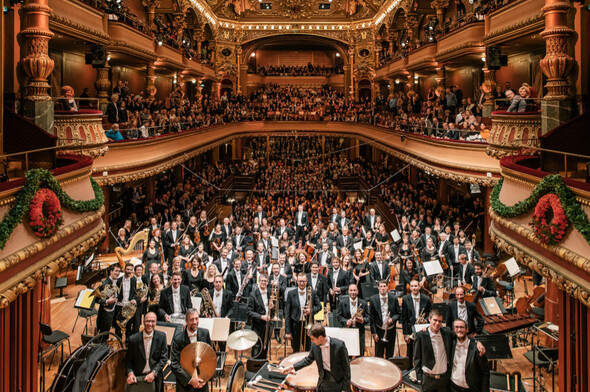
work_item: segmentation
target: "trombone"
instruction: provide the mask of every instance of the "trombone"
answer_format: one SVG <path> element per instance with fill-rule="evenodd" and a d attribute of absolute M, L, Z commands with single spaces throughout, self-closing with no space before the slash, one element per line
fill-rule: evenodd
<path fill-rule="evenodd" d="M 280 295 L 279 282 L 274 280 L 272 283 L 271 296 L 269 300 L 269 316 L 274 309 L 274 316 L 266 323 L 265 330 L 263 350 L 267 347 L 271 332 L 274 330 L 274 326 L 276 322 L 280 321 L 279 316 L 279 299 Z M 270 308 L 272 303 L 272 309 Z M 273 328 L 270 327 L 273 326 Z"/>
<path fill-rule="evenodd" d="M 313 318 L 312 294 L 312 290 L 311 286 L 307 286 L 306 291 L 306 303 L 302 310 L 307 307 L 310 309 L 309 314 L 306 316 L 304 312 L 302 311 L 300 320 L 301 324 L 300 337 L 300 342 L 299 347 L 300 351 L 303 351 L 305 347 L 307 329 L 311 326 Z"/>

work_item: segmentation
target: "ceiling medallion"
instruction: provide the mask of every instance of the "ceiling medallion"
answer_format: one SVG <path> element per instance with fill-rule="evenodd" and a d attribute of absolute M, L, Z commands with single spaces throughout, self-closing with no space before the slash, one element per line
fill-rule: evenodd
<path fill-rule="evenodd" d="M 312 2 L 308 0 L 279 0 L 278 3 L 281 15 L 282 16 L 297 19 L 306 19 L 312 16 Z"/>

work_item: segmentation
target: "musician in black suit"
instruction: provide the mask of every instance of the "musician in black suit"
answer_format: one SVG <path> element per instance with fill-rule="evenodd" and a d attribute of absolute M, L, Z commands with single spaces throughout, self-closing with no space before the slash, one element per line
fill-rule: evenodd
<path fill-rule="evenodd" d="M 373 282 L 378 282 L 382 280 L 388 281 L 390 278 L 390 274 L 391 270 L 387 261 L 381 261 L 381 252 L 377 251 L 375 253 L 375 261 L 371 264 L 370 271 L 370 275 Z"/>
<path fill-rule="evenodd" d="M 283 252 L 283 254 L 279 254 L 278 261 L 280 274 L 286 279 L 286 286 L 289 286 L 294 279 L 293 278 L 293 270 L 290 264 L 286 262 L 286 256 Z"/>
<path fill-rule="evenodd" d="M 192 306 L 190 295 L 190 291 L 187 286 L 181 285 L 182 279 L 182 274 L 179 272 L 173 272 L 171 279 L 171 286 L 162 290 L 160 297 L 159 307 L 158 311 L 159 319 L 168 322 L 170 321 L 170 315 L 175 314 L 185 314 Z"/>
<path fill-rule="evenodd" d="M 193 378 L 191 374 L 184 370 L 180 364 L 180 355 L 183 349 L 191 343 L 202 342 L 211 345 L 210 335 L 207 329 L 198 328 L 199 318 L 197 309 L 188 309 L 186 313 L 186 328 L 174 336 L 171 346 L 171 368 L 176 380 L 176 391 L 181 392 L 208 392 L 208 384 L 197 376 Z"/>
<path fill-rule="evenodd" d="M 421 384 L 423 392 L 437 391 L 438 392 L 445 392 L 449 390 L 448 388 L 450 375 L 451 357 L 453 348 L 453 334 L 450 328 L 446 327 L 442 327 L 443 316 L 436 308 L 430 312 L 429 323 L 429 328 L 425 331 L 418 331 L 415 336 L 413 359 L 416 377 Z"/>
<path fill-rule="evenodd" d="M 285 219 L 281 218 L 279 222 L 279 224 L 276 228 L 274 234 L 275 238 L 279 239 L 286 231 L 288 236 L 290 240 L 293 234 L 292 231 L 286 224 Z"/>
<path fill-rule="evenodd" d="M 297 289 L 291 290 L 287 295 L 285 303 L 285 335 L 286 339 L 291 340 L 291 345 L 293 352 L 306 351 L 309 349 L 310 341 L 309 337 L 305 336 L 305 327 L 310 318 L 313 325 L 313 317 L 317 312 L 321 310 L 321 305 L 316 292 L 311 291 L 311 305 L 308 298 L 307 281 L 307 276 L 303 273 L 299 273 L 297 277 Z M 306 320 L 302 321 L 302 313 Z"/>
<path fill-rule="evenodd" d="M 117 300 L 116 296 L 104 299 L 104 300 L 98 297 L 99 308 L 96 321 L 97 325 L 97 334 L 110 331 L 114 321 L 115 312 L 115 308 Z M 107 285 L 116 286 L 118 278 L 121 272 L 121 268 L 119 264 L 112 264 L 109 268 L 109 275 L 102 283 L 99 289 L 102 292 Z"/>
<path fill-rule="evenodd" d="M 257 251 L 255 256 L 253 260 L 258 268 L 260 266 L 259 271 L 260 273 L 262 268 L 267 268 L 270 263 L 271 258 L 268 251 L 264 249 L 264 245 L 262 241 L 260 241 L 257 245 Z"/>
<path fill-rule="evenodd" d="M 177 224 L 174 220 L 171 224 L 170 230 L 165 234 L 165 243 L 167 244 L 166 255 L 167 260 L 171 263 L 174 257 L 175 251 L 175 246 L 180 244 L 181 238 L 181 231 L 177 229 Z"/>
<path fill-rule="evenodd" d="M 460 262 L 458 266 L 455 270 L 455 277 L 457 281 L 456 285 L 472 284 L 472 279 L 475 274 L 475 269 L 473 265 L 467 261 L 467 255 L 462 254 L 458 257 Z"/>
<path fill-rule="evenodd" d="M 295 215 L 294 219 L 295 231 L 295 243 L 302 242 L 305 238 L 306 234 L 308 230 L 309 223 L 308 216 L 307 212 L 303 211 L 303 205 L 298 205 L 298 211 Z"/>
<path fill-rule="evenodd" d="M 297 370 L 310 365 L 315 361 L 318 369 L 318 382 L 316 390 L 319 392 L 350 392 L 351 379 L 350 364 L 348 354 L 345 344 L 342 340 L 335 338 L 330 338 L 326 337 L 325 328 L 320 324 L 313 324 L 309 331 L 309 336 L 313 344 L 308 356 L 300 361 L 284 369 L 281 373 L 285 374 L 292 373 Z"/>
<path fill-rule="evenodd" d="M 220 317 L 226 317 L 231 318 L 233 311 L 233 296 L 231 291 L 223 289 L 224 285 L 224 281 L 223 276 L 219 275 L 214 278 L 214 288 L 209 290 L 210 295 L 212 299 L 214 307 L 219 318 Z"/>
<path fill-rule="evenodd" d="M 472 244 L 470 241 L 466 241 L 465 244 L 465 248 L 467 257 L 467 261 L 471 263 L 476 262 L 481 262 L 482 260 L 480 255 L 476 249 L 474 249 Z"/>
<path fill-rule="evenodd" d="M 145 285 L 149 286 L 151 279 L 153 275 L 160 275 L 160 279 L 162 280 L 162 274 L 158 272 L 160 266 L 156 263 L 151 263 L 147 272 L 142 275 L 141 279 L 144 284 Z"/>
<path fill-rule="evenodd" d="M 321 243 L 321 249 L 317 256 L 316 260 L 317 260 L 319 265 L 321 266 L 325 266 L 329 268 L 331 268 L 331 260 L 334 255 L 330 249 L 330 243 L 326 241 Z"/>
<path fill-rule="evenodd" d="M 496 288 L 494 283 L 491 278 L 483 275 L 485 267 L 482 263 L 476 262 L 474 265 L 474 270 L 475 274 L 472 278 L 472 287 L 471 291 L 473 292 L 480 291 L 480 297 L 491 297 L 496 296 Z"/>
<path fill-rule="evenodd" d="M 126 351 L 125 364 L 127 371 L 127 384 L 135 384 L 141 375 L 146 383 L 153 383 L 157 392 L 162 391 L 163 381 L 163 376 L 162 371 L 168 360 L 168 353 L 166 335 L 165 333 L 154 329 L 156 325 L 157 319 L 156 313 L 148 312 L 144 318 L 144 330 L 133 335 L 129 339 L 129 344 Z"/>
<path fill-rule="evenodd" d="M 371 231 L 375 232 L 376 231 L 376 227 L 375 226 L 377 221 L 377 217 L 375 209 L 370 209 L 369 213 L 364 219 L 364 226 L 366 231 Z"/>
<path fill-rule="evenodd" d="M 224 278 L 226 278 L 229 272 L 233 267 L 232 268 L 232 263 L 229 257 L 228 256 L 228 249 L 225 247 L 223 247 L 220 253 L 220 257 L 212 262 L 216 265 L 218 272 L 223 275 Z"/>
<path fill-rule="evenodd" d="M 459 263 L 459 254 L 466 254 L 465 247 L 459 243 L 459 237 L 453 237 L 453 243 L 447 246 L 447 261 L 450 266 L 456 267 Z"/>
<path fill-rule="evenodd" d="M 262 220 L 267 217 L 267 214 L 263 209 L 261 205 L 259 205 L 258 204 L 256 214 L 255 212 L 254 217 L 258 217 L 259 219 L 259 223 L 262 224 Z"/>
<path fill-rule="evenodd" d="M 343 209 L 340 214 L 340 218 L 337 225 L 338 228 L 342 233 L 344 228 L 350 228 L 351 221 L 349 220 L 351 219 L 346 218 L 346 213 L 344 209 Z"/>
<path fill-rule="evenodd" d="M 340 266 L 340 262 L 339 258 L 334 256 L 332 259 L 332 269 L 328 271 L 327 276 L 327 283 L 328 283 L 331 308 L 335 309 L 337 305 L 339 295 L 347 294 L 348 285 L 350 284 L 351 280 L 349 272 L 344 270 Z"/>
<path fill-rule="evenodd" d="M 311 270 L 309 274 L 307 274 L 308 286 L 311 286 L 313 290 L 317 292 L 319 300 L 325 304 L 328 297 L 328 293 L 329 287 L 328 288 L 327 278 L 323 275 L 319 273 L 319 264 L 315 261 L 311 263 Z"/>
<path fill-rule="evenodd" d="M 348 290 L 349 297 L 340 299 L 336 313 L 337 318 L 342 327 L 349 328 L 356 328 L 359 334 L 360 350 L 360 356 L 364 356 L 365 348 L 365 325 L 370 322 L 369 308 L 367 302 L 362 299 L 358 298 L 359 289 L 355 284 L 350 284 Z"/>
<path fill-rule="evenodd" d="M 232 238 L 233 230 L 233 228 L 228 217 L 225 217 L 223 221 L 223 226 L 222 224 L 221 228 L 223 235 L 223 242 L 227 242 L 227 240 Z"/>
<path fill-rule="evenodd" d="M 456 338 L 452 347 L 452 353 L 450 359 L 451 366 L 450 375 L 450 392 L 489 392 L 490 388 L 490 370 L 488 361 L 485 355 L 480 355 L 477 342 L 467 336 L 467 326 L 464 320 L 456 319 L 452 325 Z"/>
<path fill-rule="evenodd" d="M 232 238 L 232 243 L 235 250 L 239 252 L 243 251 L 246 245 L 246 241 L 245 240 L 246 236 L 242 234 L 242 228 L 238 225 L 235 229 L 234 233 L 235 233 L 233 237 Z"/>
<path fill-rule="evenodd" d="M 337 208 L 333 208 L 332 213 L 330 216 L 329 221 L 329 222 L 333 222 L 337 224 L 338 227 L 340 227 L 339 224 L 341 217 L 341 216 L 338 212 Z"/>
<path fill-rule="evenodd" d="M 336 242 L 336 246 L 338 250 L 343 249 L 341 248 L 346 248 L 352 252 L 354 243 L 353 238 L 350 234 L 347 226 L 345 226 L 342 230 L 342 234 L 337 237 Z"/>
<path fill-rule="evenodd" d="M 448 305 L 445 322 L 447 326 L 451 326 L 456 319 L 460 319 L 466 322 L 468 327 L 468 334 L 480 334 L 482 333 L 484 321 L 482 316 L 478 312 L 474 303 L 466 301 L 464 295 L 464 287 L 457 287 L 455 290 L 455 299 L 451 301 Z"/>
<path fill-rule="evenodd" d="M 379 293 L 370 298 L 370 309 L 371 331 L 372 337 L 375 342 L 375 356 L 388 358 L 393 357 L 396 337 L 396 324 L 401 315 L 398 298 L 394 293 L 388 293 L 388 285 L 386 281 L 380 280 L 378 286 Z"/>
<path fill-rule="evenodd" d="M 423 245 L 422 247 L 426 246 L 427 241 L 430 237 L 432 239 L 434 248 L 435 247 L 437 247 L 438 241 L 436 235 L 432 234 L 430 225 L 424 228 L 424 234 L 421 235 L 421 241 Z"/>
<path fill-rule="evenodd" d="M 281 293 L 284 293 L 285 288 L 289 286 L 289 284 L 286 277 L 282 274 L 281 273 L 281 267 L 279 263 L 278 262 L 274 262 L 269 268 L 269 284 L 271 284 L 275 281 L 277 281 L 281 289 Z"/>
<path fill-rule="evenodd" d="M 112 124 L 118 123 L 119 121 L 119 111 L 117 102 L 119 98 L 119 94 L 113 94 L 112 93 L 110 102 L 108 102 L 105 114 L 107 117 L 107 121 Z"/>
<path fill-rule="evenodd" d="M 270 300 L 271 293 L 268 289 L 268 276 L 262 273 L 259 278 L 258 288 L 252 290 L 248 299 L 248 315 L 252 322 L 252 329 L 256 332 L 260 339 L 257 341 L 252 350 L 252 356 L 260 359 L 267 358 L 268 351 L 269 347 L 271 328 L 268 324 L 270 322 L 271 312 L 274 306 L 274 302 Z"/>
<path fill-rule="evenodd" d="M 412 280 L 410 283 L 410 294 L 404 295 L 402 301 L 401 319 L 404 338 L 407 345 L 407 355 L 412 361 L 413 355 L 414 342 L 411 337 L 414 325 L 426 320 L 432 308 L 430 297 L 420 293 L 420 286 L 418 281 Z"/>
<path fill-rule="evenodd" d="M 115 334 L 120 337 L 122 336 L 122 332 L 118 322 L 116 321 L 123 321 L 124 319 L 123 315 L 121 314 L 123 307 L 129 303 L 132 303 L 136 305 L 139 300 L 136 296 L 136 292 L 137 280 L 134 274 L 134 265 L 127 263 L 124 269 L 124 275 L 119 277 L 116 284 L 119 288 L 119 292 L 115 309 L 115 325 L 114 323 Z M 131 334 L 133 325 L 130 319 L 126 326 L 126 338 L 127 340 Z M 137 306 L 136 311 L 138 311 Z"/>
<path fill-rule="evenodd" d="M 244 282 L 246 280 L 240 299 L 244 299 L 248 298 L 253 280 L 253 276 L 254 266 L 248 275 L 247 273 L 247 269 L 242 268 L 242 263 L 239 258 L 234 260 L 233 268 L 228 274 L 226 284 L 226 289 L 231 292 L 234 300 L 236 300 L 236 297 L 239 293 L 241 287 Z M 248 276 L 248 279 L 245 278 Z"/>

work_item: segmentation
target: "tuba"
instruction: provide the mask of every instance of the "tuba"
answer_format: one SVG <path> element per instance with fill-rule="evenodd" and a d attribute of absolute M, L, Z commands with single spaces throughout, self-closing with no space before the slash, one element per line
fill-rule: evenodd
<path fill-rule="evenodd" d="M 134 235 L 130 241 L 127 249 L 122 248 L 117 246 L 114 250 L 116 256 L 122 269 L 124 269 L 126 262 L 123 258 L 123 256 L 129 255 L 138 250 L 143 251 L 143 247 L 146 242 L 147 244 L 149 229 L 144 229 Z M 135 249 L 137 245 L 140 245 L 140 249 Z"/>

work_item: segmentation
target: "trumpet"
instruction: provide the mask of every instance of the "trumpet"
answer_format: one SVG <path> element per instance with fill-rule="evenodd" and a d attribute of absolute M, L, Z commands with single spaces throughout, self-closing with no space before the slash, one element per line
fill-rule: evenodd
<path fill-rule="evenodd" d="M 219 316 L 216 310 L 209 292 L 208 289 L 204 288 L 201 291 L 202 297 L 203 299 L 204 311 L 216 318 L 220 317 Z"/>
<path fill-rule="evenodd" d="M 423 309 L 420 314 L 418 319 L 416 323 L 419 324 L 426 324 L 427 322 L 425 318 L 425 309 Z"/>

